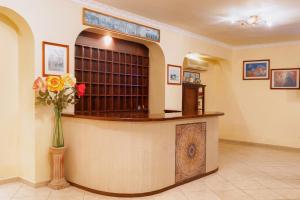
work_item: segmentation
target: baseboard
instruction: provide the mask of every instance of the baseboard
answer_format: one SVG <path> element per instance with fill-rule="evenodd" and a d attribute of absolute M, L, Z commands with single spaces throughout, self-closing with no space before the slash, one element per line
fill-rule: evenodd
<path fill-rule="evenodd" d="M 97 190 L 86 187 L 75 183 L 70 182 L 70 184 L 80 189 L 86 190 L 86 191 L 101 195 L 115 197 L 119 197 L 123 198 L 125 197 L 129 198 L 138 197 L 144 197 L 153 195 L 161 193 L 174 188 L 188 183 L 199 179 L 217 172 L 220 169 L 218 168 L 204 174 L 197 175 L 188 179 L 185 180 L 163 188 L 153 191 L 146 192 L 142 193 L 114 193 L 102 191 Z"/>
<path fill-rule="evenodd" d="M 21 180 L 17 177 L 12 177 L 10 178 L 0 179 L 0 185 L 7 184 L 20 181 Z"/>
<path fill-rule="evenodd" d="M 300 153 L 300 148 L 289 147 L 285 146 L 275 145 L 259 143 L 244 141 L 235 140 L 225 139 L 220 139 L 220 142 L 226 143 L 237 144 L 241 144 L 251 146 L 261 147 L 270 148 L 276 150 L 282 150 L 287 151 Z"/>
<path fill-rule="evenodd" d="M 50 181 L 49 181 L 34 183 L 22 178 L 18 177 L 11 177 L 13 178 L 0 179 L 0 185 L 11 183 L 18 182 L 20 182 L 31 187 L 36 188 L 47 186 Z"/>
<path fill-rule="evenodd" d="M 50 181 L 46 181 L 42 182 L 34 183 L 22 178 L 19 178 L 19 182 L 21 182 L 31 187 L 36 188 L 47 186 Z"/>

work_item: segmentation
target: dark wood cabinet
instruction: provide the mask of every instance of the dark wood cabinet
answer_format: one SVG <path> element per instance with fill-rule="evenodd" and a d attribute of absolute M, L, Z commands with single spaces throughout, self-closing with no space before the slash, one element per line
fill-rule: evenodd
<path fill-rule="evenodd" d="M 182 96 L 182 106 L 183 112 L 187 113 L 191 113 L 195 112 L 199 110 L 205 110 L 205 85 L 195 84 L 187 83 L 183 83 L 182 89 L 183 87 Z"/>

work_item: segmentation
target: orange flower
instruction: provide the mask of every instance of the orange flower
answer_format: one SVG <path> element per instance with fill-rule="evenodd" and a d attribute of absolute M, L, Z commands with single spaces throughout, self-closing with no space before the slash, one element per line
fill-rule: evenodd
<path fill-rule="evenodd" d="M 67 75 L 66 73 L 63 77 L 62 75 L 62 78 L 64 82 L 64 86 L 68 88 L 70 87 L 74 87 L 76 83 L 76 79 L 70 74 L 67 73 Z"/>
<path fill-rule="evenodd" d="M 39 91 L 45 92 L 47 88 L 47 86 L 43 79 L 40 77 L 39 77 L 34 81 L 33 88 L 36 92 Z"/>
<path fill-rule="evenodd" d="M 64 89 L 64 81 L 61 77 L 57 76 L 48 76 L 46 79 L 48 90 L 54 92 L 58 92 Z"/>

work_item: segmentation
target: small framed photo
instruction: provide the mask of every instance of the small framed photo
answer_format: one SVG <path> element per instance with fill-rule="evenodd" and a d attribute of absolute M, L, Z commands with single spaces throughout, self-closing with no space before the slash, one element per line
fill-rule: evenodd
<path fill-rule="evenodd" d="M 272 69 L 271 72 L 271 89 L 300 89 L 300 68 L 286 68 L 282 69 Z"/>
<path fill-rule="evenodd" d="M 61 75 L 65 74 L 69 72 L 69 46 L 67 45 L 53 43 L 47 42 L 44 41 L 42 45 L 43 45 L 43 50 L 42 54 L 43 58 L 43 76 L 56 75 Z"/>
<path fill-rule="evenodd" d="M 269 79 L 270 67 L 270 60 L 254 60 L 250 61 L 244 61 L 243 64 L 243 80 L 267 80 Z"/>
<path fill-rule="evenodd" d="M 179 85 L 181 84 L 181 75 L 182 73 L 181 68 L 182 70 L 181 66 L 171 65 L 168 64 L 168 69 L 167 76 L 168 74 L 167 80 L 168 84 Z"/>
<path fill-rule="evenodd" d="M 200 73 L 196 72 L 184 71 L 183 74 L 183 82 L 188 83 L 199 84 L 201 83 L 200 78 Z"/>

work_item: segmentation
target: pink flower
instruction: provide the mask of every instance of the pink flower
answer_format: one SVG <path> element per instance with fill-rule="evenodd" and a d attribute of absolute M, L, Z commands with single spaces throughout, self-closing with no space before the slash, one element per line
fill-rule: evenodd
<path fill-rule="evenodd" d="M 39 77 L 34 81 L 33 88 L 37 93 L 39 91 L 46 92 L 47 88 L 47 85 L 45 81 L 40 77 Z"/>

